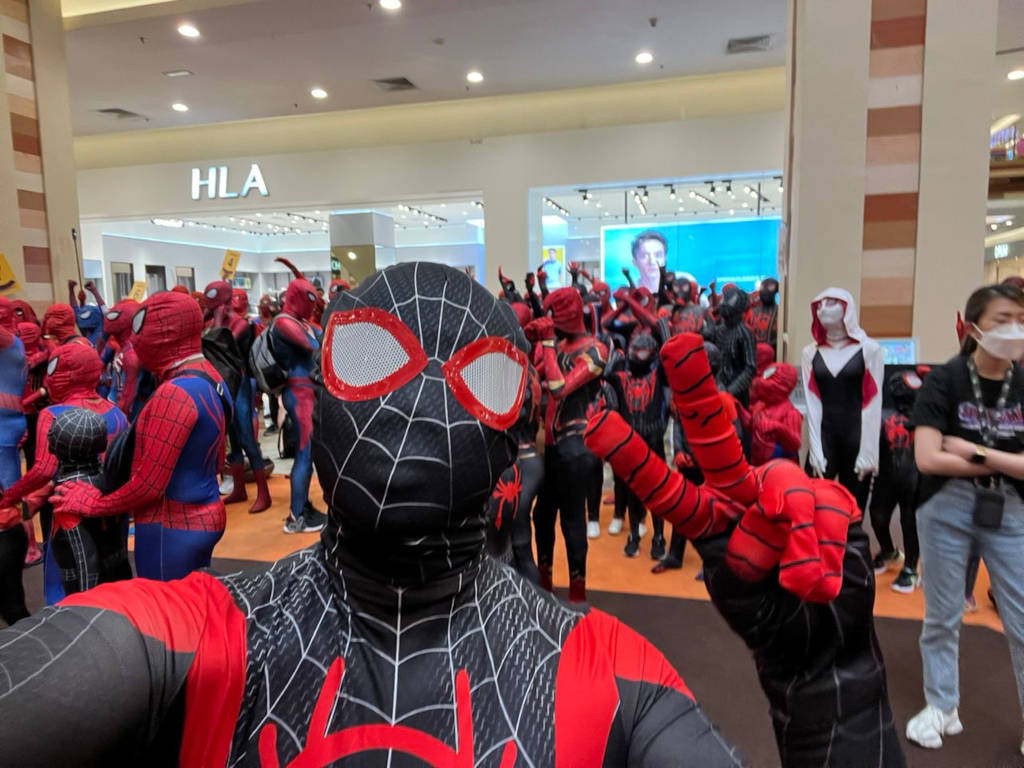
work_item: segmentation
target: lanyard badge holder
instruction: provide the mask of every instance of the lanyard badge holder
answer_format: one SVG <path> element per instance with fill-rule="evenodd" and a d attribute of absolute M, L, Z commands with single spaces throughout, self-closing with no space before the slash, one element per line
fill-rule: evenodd
<path fill-rule="evenodd" d="M 975 479 L 975 502 L 973 512 L 973 523 L 978 527 L 997 531 L 1001 526 L 1005 503 L 1005 496 L 1002 486 L 1002 478 L 994 475 L 990 486 L 981 485 L 979 479 Z M 967 366 L 970 376 L 975 401 L 979 417 L 979 431 L 983 442 L 989 448 L 995 448 L 998 430 L 998 426 L 991 421 L 989 409 L 985 407 L 982 396 L 979 376 L 973 360 L 968 358 Z M 1012 364 L 1006 374 L 995 410 L 997 414 L 1005 409 L 1016 367 Z"/>

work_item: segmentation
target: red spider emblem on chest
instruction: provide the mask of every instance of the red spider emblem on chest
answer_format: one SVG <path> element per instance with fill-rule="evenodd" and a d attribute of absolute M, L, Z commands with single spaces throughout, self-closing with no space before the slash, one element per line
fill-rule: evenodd
<path fill-rule="evenodd" d="M 648 408 L 653 398 L 655 385 L 655 375 L 653 372 L 642 378 L 627 376 L 624 387 L 628 410 L 632 413 L 641 413 Z"/>
<path fill-rule="evenodd" d="M 284 768 L 322 768 L 346 757 L 365 752 L 388 749 L 410 755 L 435 768 L 474 768 L 474 743 L 469 678 L 464 668 L 457 671 L 455 683 L 455 705 L 459 746 L 453 749 L 429 734 L 410 727 L 383 723 L 348 727 L 328 734 L 327 729 L 333 703 L 341 686 L 344 670 L 344 660 L 339 657 L 329 667 L 312 712 L 304 749 Z M 258 745 L 261 768 L 280 768 L 276 750 L 276 726 L 269 722 L 260 731 Z M 516 760 L 517 750 L 514 742 L 510 740 L 503 747 L 500 768 L 512 768 Z"/>
<path fill-rule="evenodd" d="M 886 419 L 883 424 L 883 428 L 886 439 L 892 449 L 905 449 L 909 447 L 912 442 L 912 435 L 908 428 L 908 421 L 906 417 L 897 413 Z"/>
<path fill-rule="evenodd" d="M 501 530 L 503 521 L 503 513 L 507 505 L 514 518 L 518 513 L 519 499 L 522 488 L 521 472 L 518 466 L 513 465 L 513 476 L 508 480 L 500 478 L 492 493 L 492 498 L 498 501 L 497 512 L 494 522 L 495 529 Z"/>

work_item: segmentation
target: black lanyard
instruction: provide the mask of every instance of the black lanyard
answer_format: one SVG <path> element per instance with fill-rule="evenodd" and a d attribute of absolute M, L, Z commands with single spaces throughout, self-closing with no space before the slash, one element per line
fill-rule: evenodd
<path fill-rule="evenodd" d="M 995 408 L 991 410 L 984 406 L 979 375 L 973 358 L 967 357 L 967 367 L 971 382 L 974 397 L 979 414 L 979 432 L 984 443 L 991 448 L 995 447 L 998 434 L 998 424 L 993 422 L 1005 408 L 1009 395 L 1016 368 L 1012 362 L 1006 372 L 1000 393 Z"/>

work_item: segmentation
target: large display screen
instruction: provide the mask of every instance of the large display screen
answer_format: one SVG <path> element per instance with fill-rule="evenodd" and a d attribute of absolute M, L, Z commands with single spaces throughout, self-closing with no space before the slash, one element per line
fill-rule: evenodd
<path fill-rule="evenodd" d="M 775 217 L 758 219 L 667 223 L 662 225 L 615 225 L 602 228 L 601 251 L 603 280 L 614 288 L 626 282 L 621 270 L 628 268 L 637 286 L 645 286 L 653 292 L 658 289 L 659 265 L 676 274 L 690 274 L 702 287 L 717 279 L 718 287 L 731 282 L 744 289 L 753 290 L 759 280 L 776 274 L 778 231 L 781 219 Z"/>

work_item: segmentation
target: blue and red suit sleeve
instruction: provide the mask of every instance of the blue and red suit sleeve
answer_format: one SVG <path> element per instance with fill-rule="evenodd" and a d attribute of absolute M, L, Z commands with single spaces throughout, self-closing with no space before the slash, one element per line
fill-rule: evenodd
<path fill-rule="evenodd" d="M 716 768 L 743 765 L 740 758 L 708 721 L 683 681 L 661 653 L 644 638 L 602 611 L 592 610 L 570 632 L 562 648 L 555 684 L 555 710 L 554 767 L 561 768 L 576 766 L 628 766 L 632 768 L 659 768 L 688 765 Z"/>
<path fill-rule="evenodd" d="M 311 352 L 313 348 L 310 339 L 301 324 L 292 318 L 284 315 L 280 315 L 275 320 L 273 327 L 286 342 L 305 352 Z"/>
<path fill-rule="evenodd" d="M 8 487 L 0 497 L 0 507 L 13 506 L 31 493 L 43 487 L 55 476 L 57 469 L 57 461 L 55 456 L 50 452 L 47 434 L 53 419 L 53 415 L 49 409 L 44 409 L 39 415 L 37 425 L 35 448 L 35 462 L 28 472 Z"/>
<path fill-rule="evenodd" d="M 225 765 L 243 694 L 246 659 L 245 619 L 222 584 L 207 574 L 195 573 L 183 580 L 169 583 L 139 580 L 108 584 L 72 596 L 0 633 L 0 708 L 3 712 L 0 765 L 129 765 L 164 764 L 168 746 L 180 744 L 177 765 L 184 767 Z"/>

